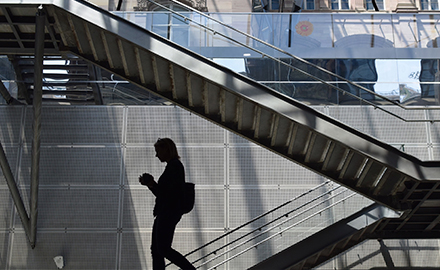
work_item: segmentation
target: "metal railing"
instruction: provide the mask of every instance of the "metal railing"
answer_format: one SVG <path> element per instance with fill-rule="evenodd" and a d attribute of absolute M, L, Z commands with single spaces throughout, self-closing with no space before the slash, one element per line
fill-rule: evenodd
<path fill-rule="evenodd" d="M 299 241 L 344 217 L 351 214 L 344 211 L 344 216 L 337 218 L 334 214 L 336 208 L 351 198 L 361 196 L 341 186 L 329 186 L 332 182 L 328 180 L 323 183 L 268 211 L 229 231 L 185 255 L 197 268 L 214 269 L 231 261 L 263 246 L 268 245 L 271 251 L 265 254 L 260 254 L 258 261 L 251 263 L 256 263 L 281 250 L 273 250 L 273 245 L 281 246 L 275 242 L 282 239 L 284 235 L 290 235 L 287 239 L 285 248 L 294 244 L 291 235 L 295 234 L 295 239 Z M 198 253 L 202 253 L 203 255 L 197 258 L 191 258 Z M 313 223 L 314 226 L 304 225 L 308 222 Z M 329 218 L 323 220 L 322 216 L 326 216 Z M 353 209 L 354 212 L 360 209 Z M 264 247 L 260 249 L 264 252 Z M 300 199 L 306 200 L 305 202 Z"/>
<path fill-rule="evenodd" d="M 226 28 L 245 36 L 270 48 L 288 57 L 313 68 L 337 79 L 339 81 L 329 82 L 281 60 L 251 46 L 245 44 L 231 37 L 194 20 L 184 15 L 158 3 L 153 0 L 147 0 L 150 2 L 173 14 L 182 18 L 185 22 L 189 21 L 211 32 L 243 47 L 257 53 L 262 56 L 262 58 L 270 59 L 278 63 L 296 71 L 314 80 L 340 92 L 356 99 L 363 103 L 367 104 L 392 116 L 405 122 L 440 122 L 440 119 L 407 119 L 380 106 L 373 102 L 356 95 L 341 88 L 336 85 L 342 82 L 350 85 L 358 89 L 374 96 L 381 100 L 405 110 L 439 110 L 440 106 L 431 106 L 427 107 L 421 106 L 405 106 L 397 102 L 375 92 L 326 69 L 301 58 L 291 54 L 271 44 L 239 30 L 189 6 L 183 4 L 175 0 L 169 0 L 174 3 L 175 3 L 212 21 Z"/>

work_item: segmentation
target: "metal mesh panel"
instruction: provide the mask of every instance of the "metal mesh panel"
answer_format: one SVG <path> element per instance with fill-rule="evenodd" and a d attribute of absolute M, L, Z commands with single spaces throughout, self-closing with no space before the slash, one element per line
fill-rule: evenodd
<path fill-rule="evenodd" d="M 123 107 L 112 107 L 114 106 L 102 107 L 85 106 L 75 107 L 59 107 L 51 106 L 42 108 L 41 143 L 60 144 L 109 144 L 122 142 L 122 133 Z M 30 144 L 32 141 L 33 132 L 32 134 L 33 112 L 29 106 L 26 112 L 25 141 Z"/>
<path fill-rule="evenodd" d="M 153 214 L 153 210 L 155 198 L 153 194 L 149 191 L 147 187 L 139 189 L 125 189 L 124 192 L 123 218 L 122 223 L 122 228 L 137 228 L 150 229 L 152 228 L 154 219 Z"/>
<path fill-rule="evenodd" d="M 65 269 L 86 270 L 101 270 L 115 269 L 117 258 L 117 232 L 73 232 L 66 233 L 62 232 L 56 233 L 40 232 L 38 235 L 38 244 L 32 250 L 25 235 L 25 233 L 14 233 L 14 243 L 12 250 L 10 269 L 33 269 L 37 270 L 48 269 L 57 269 L 52 257 L 60 255 L 65 257 Z"/>
<path fill-rule="evenodd" d="M 3 244 L 0 249 L 0 268 L 2 269 L 6 269 L 7 263 L 7 254 L 8 250 L 7 246 L 9 239 L 10 233 L 7 231 L 0 231 L 0 243 L 4 243 Z"/>
<path fill-rule="evenodd" d="M 64 147 L 58 148 L 47 148 L 43 147 L 41 150 L 40 173 L 40 184 L 45 185 L 118 185 L 120 182 L 121 158 L 121 149 L 118 147 L 93 148 L 95 147 L 68 148 Z M 26 155 L 23 160 L 30 160 Z"/>
<path fill-rule="evenodd" d="M 151 174 L 157 179 L 163 171 L 165 164 L 161 164 L 159 160 L 155 156 L 154 146 L 149 146 L 127 147 L 125 156 L 124 160 L 125 174 L 124 184 L 129 185 L 139 185 L 139 176 L 146 172 Z"/>
<path fill-rule="evenodd" d="M 410 155 L 414 156 L 423 161 L 425 161 L 430 160 L 429 153 L 429 149 L 427 145 L 425 146 L 411 146 L 403 145 L 405 146 L 397 147 L 397 148 L 406 153 Z"/>
<path fill-rule="evenodd" d="M 200 189 L 200 188 L 195 191 L 196 192 L 195 205 L 193 210 L 189 214 L 185 215 L 176 228 L 212 228 L 223 229 L 224 227 L 225 216 L 224 209 L 225 205 L 224 194 L 224 189 Z"/>
<path fill-rule="evenodd" d="M 126 232 L 124 231 L 121 235 L 121 255 L 120 268 L 121 270 L 142 269 L 152 269 L 151 253 L 150 249 L 151 241 L 151 231 L 145 232 L 144 231 L 140 232 L 139 231 L 133 232 Z"/>
<path fill-rule="evenodd" d="M 127 132 L 127 143 L 139 143 L 151 145 L 159 138 L 171 137 L 177 145 L 182 146 L 189 144 L 211 144 L 216 143 L 223 144 L 224 140 L 224 131 L 219 127 L 205 120 L 190 113 L 177 108 L 169 107 L 158 107 L 154 109 L 150 107 L 130 107 L 128 111 Z"/>
<path fill-rule="evenodd" d="M 178 148 L 181 160 L 185 167 L 186 181 L 195 183 L 197 185 L 224 185 L 225 174 L 224 167 L 225 152 L 223 144 L 219 147 L 214 146 L 208 147 L 192 147 Z"/>
<path fill-rule="evenodd" d="M 440 147 L 433 147 L 433 159 L 436 160 L 440 160 Z"/>
<path fill-rule="evenodd" d="M 21 121 L 24 107 L 20 106 L 19 107 L 9 106 L 0 106 L 0 123 L 2 123 L 0 130 L 0 141 L 3 145 L 8 144 L 19 143 L 20 139 Z"/>
<path fill-rule="evenodd" d="M 96 228 L 117 228 L 118 224 L 118 201 L 119 190 L 115 189 L 89 189 L 65 188 L 63 189 L 40 189 L 39 194 L 39 202 L 38 227 L 48 229 L 65 229 L 69 230 L 79 228 L 85 229 Z M 16 220 L 16 227 L 23 227 L 17 215 Z"/>
<path fill-rule="evenodd" d="M 0 231 L 4 231 L 10 228 L 12 209 L 13 205 L 9 190 L 7 189 L 0 189 L 0 217 L 1 215 L 0 224 Z M 1 241 L 0 239 L 0 243 L 2 243 Z"/>
<path fill-rule="evenodd" d="M 440 124 L 439 122 L 435 122 L 429 124 L 431 138 L 431 142 L 436 144 L 440 143 Z M 440 119 L 440 112 L 435 110 L 427 110 L 427 118 L 430 119 Z"/>
<path fill-rule="evenodd" d="M 329 115 L 361 131 L 373 136 L 388 143 L 425 143 L 427 139 L 426 128 L 426 124 L 422 122 L 416 123 L 405 122 L 394 117 L 382 111 L 378 110 L 373 107 L 359 106 L 333 106 L 329 108 Z M 391 107 L 386 107 L 384 108 L 407 119 L 425 119 L 424 111 L 404 111 Z"/>
<path fill-rule="evenodd" d="M 230 181 L 231 185 L 302 185 L 314 186 L 322 182 L 323 178 L 316 174 L 297 165 L 289 160 L 282 158 L 271 152 L 259 147 L 231 147 L 229 157 Z"/>

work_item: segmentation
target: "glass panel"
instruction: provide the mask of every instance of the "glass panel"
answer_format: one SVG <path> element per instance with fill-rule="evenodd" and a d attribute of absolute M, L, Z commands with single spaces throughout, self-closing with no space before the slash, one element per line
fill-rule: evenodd
<path fill-rule="evenodd" d="M 170 36 L 174 41 L 222 64 L 237 72 L 244 74 L 288 96 L 314 104 L 360 104 L 359 98 L 380 104 L 388 104 L 384 98 L 408 104 L 435 104 L 438 93 L 440 74 L 438 68 L 439 60 L 434 58 L 440 45 L 437 23 L 440 19 L 440 14 L 343 14 L 283 13 L 211 14 L 215 19 L 259 39 L 263 42 L 251 38 L 215 21 L 196 13 L 185 13 L 188 19 L 183 19 L 176 15 L 169 16 L 165 13 L 139 13 L 139 15 L 126 14 L 126 18 L 147 26 L 152 24 L 155 32 L 163 36 Z M 290 56 L 295 55 L 351 81 L 359 86 L 347 82 Z M 280 48 L 281 50 L 268 46 L 265 42 Z M 411 59 L 415 55 L 420 55 L 419 59 Z M 406 57 L 398 57 L 400 53 Z"/>

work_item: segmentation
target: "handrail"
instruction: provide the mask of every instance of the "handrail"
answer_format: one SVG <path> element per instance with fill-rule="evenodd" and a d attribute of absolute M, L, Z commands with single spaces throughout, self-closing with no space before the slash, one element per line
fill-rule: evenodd
<path fill-rule="evenodd" d="M 303 204 L 271 221 L 257 228 L 226 244 L 220 247 L 200 258 L 192 262 L 195 263 L 213 254 L 217 255 L 216 259 L 219 255 L 215 254 L 222 249 L 238 241 L 239 241 L 247 236 L 252 234 L 257 231 L 261 231 L 261 229 L 275 222 L 284 217 L 286 217 L 293 212 L 298 210 L 332 192 L 342 187 L 342 185 L 332 189 L 322 194 L 308 202 Z M 188 254 L 184 256 L 187 256 L 195 252 L 207 246 L 207 245 L 219 240 L 224 237 L 234 232 L 271 213 L 302 197 L 302 196 L 306 195 L 320 187 L 329 182 L 329 181 L 325 182 L 325 183 L 318 186 L 283 204 L 269 211 L 264 214 L 259 216 L 227 233 L 203 246 Z M 214 259 L 212 259 L 204 263 L 206 264 Z M 297 216 L 292 216 L 295 217 Z"/>
<path fill-rule="evenodd" d="M 219 263 L 208 269 L 214 269 L 223 264 L 235 258 L 256 247 L 261 244 L 266 242 L 292 228 L 302 223 L 319 214 L 320 215 L 325 211 L 340 203 L 345 201 L 350 198 L 359 194 L 353 193 L 338 201 L 333 203 L 322 209 L 303 219 L 288 226 L 275 234 L 272 235 L 249 247 L 234 255 Z M 243 242 L 229 250 L 217 256 L 217 259 L 221 255 L 223 255 L 249 242 L 279 226 L 291 220 L 294 216 L 268 229 L 256 236 Z M 344 192 L 346 192 L 343 191 L 332 197 L 328 199 L 330 199 Z M 204 265 L 209 262 L 206 262 L 197 267 L 198 268 Z M 325 201 L 320 203 L 321 204 L 327 201 Z M 213 259 L 209 260 L 212 261 Z"/>
<path fill-rule="evenodd" d="M 288 222 L 310 211 L 318 206 L 329 202 L 348 191 L 348 188 L 334 194 L 334 192 L 343 186 L 338 186 L 324 192 L 316 197 L 292 209 L 286 213 L 280 214 L 270 221 L 250 231 L 236 239 L 191 262 L 194 264 L 213 254 L 216 255 L 195 268 L 199 268 L 240 247 L 263 235 L 276 229 Z M 276 207 L 263 214 L 258 216 L 215 239 L 185 255 L 186 257 L 210 245 L 256 221 L 307 195 L 308 195 L 332 182 L 328 180 Z M 320 215 L 325 211 L 342 202 L 358 194 L 352 193 L 336 202 L 331 203 L 319 211 L 315 212 L 308 216 L 288 226 L 280 231 L 278 231 L 273 235 L 264 239 L 250 247 L 234 255 L 212 267 L 208 269 L 213 269 L 239 256 L 249 250 L 263 243 L 268 241 L 274 237 L 283 233 L 283 232 L 308 220 L 319 214 Z M 242 240 L 246 237 L 253 234 L 258 231 L 261 232 L 248 239 Z M 316 201 L 325 196 L 330 194 L 330 196 L 324 200 L 317 202 Z M 283 218 L 287 218 L 269 227 L 268 226 L 278 221 Z M 227 250 L 225 248 L 241 241 Z M 292 212 L 296 212 L 295 214 L 289 217 Z M 223 249 L 225 250 L 220 253 L 216 253 Z M 268 227 L 263 231 L 263 227 Z M 301 208 L 302 210 L 298 212 Z"/>
<path fill-rule="evenodd" d="M 171 9 L 152 0 L 147 0 L 150 2 L 176 15 L 181 17 L 186 21 L 190 21 L 210 31 L 215 35 L 219 35 L 231 41 L 260 54 L 263 58 L 265 57 L 275 61 L 299 72 L 334 89 L 344 93 L 378 109 L 395 117 L 405 122 L 440 122 L 440 120 L 416 119 L 406 119 L 379 106 L 369 101 L 357 96 L 319 78 L 276 58 L 254 48 L 238 41 L 230 37 L 193 20 Z M 210 16 L 193 8 L 175 0 L 169 0 L 172 2 L 180 5 L 219 24 L 265 45 L 305 64 L 313 67 L 321 71 L 348 83 L 381 99 L 389 102 L 393 105 L 395 105 L 405 110 L 436 110 L 440 109 L 439 106 L 433 106 L 429 107 L 417 106 L 406 107 L 397 102 L 375 92 L 349 80 L 339 75 L 325 69 L 306 60 L 291 54 L 275 46 L 239 30 L 213 18 Z"/>
<path fill-rule="evenodd" d="M 184 255 L 185 257 L 189 256 L 202 249 L 216 242 L 246 226 L 266 216 L 287 205 L 303 197 L 324 186 L 332 182 L 328 180 L 323 183 L 318 185 L 303 193 L 295 197 L 276 207 L 272 209 L 267 212 L 260 215 L 237 227 L 218 237 L 203 245 Z M 218 249 L 215 251 L 210 253 L 199 259 L 193 262 L 197 262 L 202 259 L 210 255 L 215 253 Z M 336 187 L 338 188 L 332 189 L 334 190 L 341 187 L 341 186 Z M 169 263 L 167 266 L 170 265 Z"/>
<path fill-rule="evenodd" d="M 312 209 L 318 205 L 322 204 L 339 195 L 346 191 L 346 190 L 330 197 L 326 200 L 319 203 L 310 207 L 295 215 L 281 222 L 276 225 L 269 228 L 254 236 L 253 237 L 242 242 L 228 250 L 218 254 L 216 253 L 219 249 L 218 248 L 214 253 L 216 256 L 205 262 L 201 265 L 199 267 L 206 264 L 227 253 L 238 248 L 239 247 L 247 243 L 279 226 L 308 211 Z M 261 231 L 261 229 L 267 225 L 271 224 L 273 222 L 270 222 L 264 225 L 263 225 L 249 233 L 227 244 L 220 248 L 222 249 L 232 244 L 257 231 Z M 283 217 L 287 217 L 291 213 L 305 206 L 319 198 L 316 199 L 304 204 L 297 208 L 279 217 L 275 221 Z M 205 256 L 198 260 L 192 263 L 199 261 L 207 256 Z M 303 221 L 308 220 L 308 217 L 302 220 Z M 297 225 L 301 222 L 297 222 L 296 225 Z M 335 190 L 331 190 L 331 193 L 333 191 Z"/>

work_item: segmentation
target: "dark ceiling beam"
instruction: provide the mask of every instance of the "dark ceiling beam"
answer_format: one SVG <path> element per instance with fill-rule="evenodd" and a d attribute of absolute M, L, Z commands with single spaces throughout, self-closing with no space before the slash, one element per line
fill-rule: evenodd
<path fill-rule="evenodd" d="M 22 42 L 20 34 L 20 30 L 18 26 L 14 24 L 11 18 L 12 17 L 11 14 L 10 9 L 6 7 L 2 7 L 1 9 L 3 14 L 5 14 L 6 21 L 9 23 L 11 30 L 13 33 L 20 47 L 20 48 L 24 48 L 23 42 Z"/>

